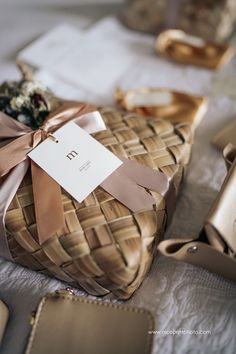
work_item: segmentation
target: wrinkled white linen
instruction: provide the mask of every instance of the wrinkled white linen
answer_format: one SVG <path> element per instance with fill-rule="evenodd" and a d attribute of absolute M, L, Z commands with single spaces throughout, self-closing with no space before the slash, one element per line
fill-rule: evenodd
<path fill-rule="evenodd" d="M 155 335 L 153 353 L 179 353 L 183 354 L 192 353 L 234 353 L 236 345 L 235 331 L 236 321 L 236 284 L 222 278 L 205 270 L 165 258 L 157 255 L 149 274 L 139 289 L 127 304 L 145 307 L 153 313 L 156 321 L 156 330 L 211 330 L 211 335 Z M 120 32 L 120 37 L 124 36 L 131 46 L 140 52 L 146 54 L 141 56 L 134 67 L 120 79 L 120 85 L 124 88 L 138 87 L 147 85 L 168 87 L 198 94 L 209 94 L 209 110 L 204 120 L 197 131 L 192 158 L 172 223 L 165 237 L 197 237 L 205 217 L 220 187 L 226 172 L 223 160 L 220 154 L 209 142 L 215 133 L 236 115 L 236 100 L 225 96 L 212 96 L 212 80 L 215 75 L 234 74 L 236 67 L 236 59 L 218 74 L 204 69 L 179 65 L 158 57 L 142 41 L 127 39 L 124 34 Z M 1 259 L 0 264 L 0 296 L 10 307 L 10 318 L 1 352 L 3 354 L 22 354 L 30 328 L 29 319 L 30 313 L 35 307 L 41 297 L 46 293 L 65 286 L 63 283 Z M 7 41 L 4 42 L 9 54 L 13 56 L 18 49 L 35 35 L 43 32 L 44 28 L 43 24 L 38 23 L 32 34 L 28 33 L 29 24 L 18 25 L 19 32 L 6 24 L 1 29 L 1 36 L 5 35 L 15 39 L 7 48 Z M 0 78 L 7 77 L 16 77 L 16 71 L 8 59 L 1 54 L 0 71 Z M 75 16 L 67 14 L 66 21 L 75 23 Z M 104 103 L 112 102 L 111 91 L 104 99 Z M 55 25 L 62 19 L 52 13 Z M 43 13 L 38 13 L 39 19 L 43 20 Z M 43 72 L 45 81 L 49 77 Z M 80 290 L 77 294 L 85 295 Z M 48 16 L 48 24 L 52 17 Z"/>

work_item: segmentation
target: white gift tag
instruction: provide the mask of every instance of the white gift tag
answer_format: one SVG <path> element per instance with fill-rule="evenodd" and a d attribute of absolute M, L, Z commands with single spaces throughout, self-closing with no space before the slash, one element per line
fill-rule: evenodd
<path fill-rule="evenodd" d="M 86 132 L 73 122 L 70 122 L 52 134 L 57 140 L 57 142 L 49 138 L 44 141 L 29 153 L 29 157 L 51 176 L 55 180 L 72 196 L 78 201 L 81 202 L 99 185 L 111 174 L 122 165 L 122 161 Z"/>

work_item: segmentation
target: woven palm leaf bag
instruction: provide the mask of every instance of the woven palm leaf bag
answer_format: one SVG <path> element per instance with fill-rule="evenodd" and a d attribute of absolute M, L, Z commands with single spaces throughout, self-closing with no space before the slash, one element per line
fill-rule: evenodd
<path fill-rule="evenodd" d="M 40 245 L 38 238 L 30 167 L 9 206 L 5 216 L 5 224 L 7 232 L 7 242 L 13 261 L 41 273 L 63 280 L 73 286 L 81 287 L 91 295 L 107 295 L 125 299 L 129 298 L 139 286 L 149 270 L 155 250 L 171 217 L 171 212 L 184 174 L 185 168 L 189 161 L 193 139 L 194 126 L 192 121 L 176 121 L 169 118 L 162 119 L 156 112 L 154 116 L 147 117 L 137 113 L 134 107 L 130 111 L 114 108 L 99 108 L 100 113 L 106 125 L 106 130 L 93 134 L 93 137 L 115 154 L 136 161 L 140 164 L 164 173 L 170 181 L 170 189 L 167 197 L 150 190 L 146 190 L 155 198 L 155 204 L 151 209 L 134 212 L 121 203 L 99 186 L 80 204 L 63 190 L 61 195 L 65 222 L 65 227 Z M 193 116 L 193 106 L 189 111 L 189 116 Z"/>

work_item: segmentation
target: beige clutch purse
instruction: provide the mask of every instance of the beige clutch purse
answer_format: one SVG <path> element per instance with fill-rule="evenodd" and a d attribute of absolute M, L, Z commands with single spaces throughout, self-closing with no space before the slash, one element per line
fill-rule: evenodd
<path fill-rule="evenodd" d="M 44 297 L 39 304 L 36 314 L 32 319 L 33 326 L 26 351 L 26 354 L 44 354 L 48 353 L 63 354 L 119 354 L 123 353 L 136 354 L 147 354 L 151 352 L 153 336 L 149 333 L 154 330 L 154 321 L 151 314 L 146 310 L 138 308 L 134 308 L 118 304 L 114 304 L 106 302 L 88 300 L 88 299 L 75 296 L 72 291 L 69 289 L 57 291 Z"/>
<path fill-rule="evenodd" d="M 224 153 L 229 171 L 218 195 L 205 221 L 202 231 L 197 239 L 180 239 L 166 240 L 160 243 L 158 248 L 161 253 L 169 257 L 195 265 L 200 266 L 236 282 L 236 211 L 235 207 L 236 203 L 236 195 L 235 191 L 236 187 L 236 151 L 230 144 L 224 151 Z"/>

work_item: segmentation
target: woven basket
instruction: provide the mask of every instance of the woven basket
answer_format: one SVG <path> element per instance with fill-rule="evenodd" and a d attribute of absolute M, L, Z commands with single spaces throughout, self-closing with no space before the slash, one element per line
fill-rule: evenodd
<path fill-rule="evenodd" d="M 78 203 L 63 190 L 62 194 L 66 226 L 62 233 L 54 236 L 40 246 L 38 242 L 35 217 L 31 175 L 28 171 L 7 212 L 5 221 L 7 229 L 8 244 L 14 261 L 32 269 L 67 282 L 74 286 L 80 286 L 89 293 L 95 295 L 104 295 L 112 293 L 119 298 L 129 298 L 138 287 L 149 270 L 152 260 L 154 251 L 162 236 L 166 226 L 167 218 L 166 204 L 164 199 L 160 194 L 149 191 L 154 197 L 157 205 L 152 209 L 136 213 L 132 212 L 99 187 L 85 199 L 83 203 Z M 127 113 L 105 108 L 100 111 L 108 129 L 93 135 L 96 139 L 115 153 L 137 161 L 152 168 L 156 169 L 173 178 L 173 193 L 177 192 L 183 176 L 184 166 L 188 163 L 191 149 L 193 130 L 191 125 L 186 123 L 176 124 L 156 118 L 147 119 L 135 113 Z"/>

